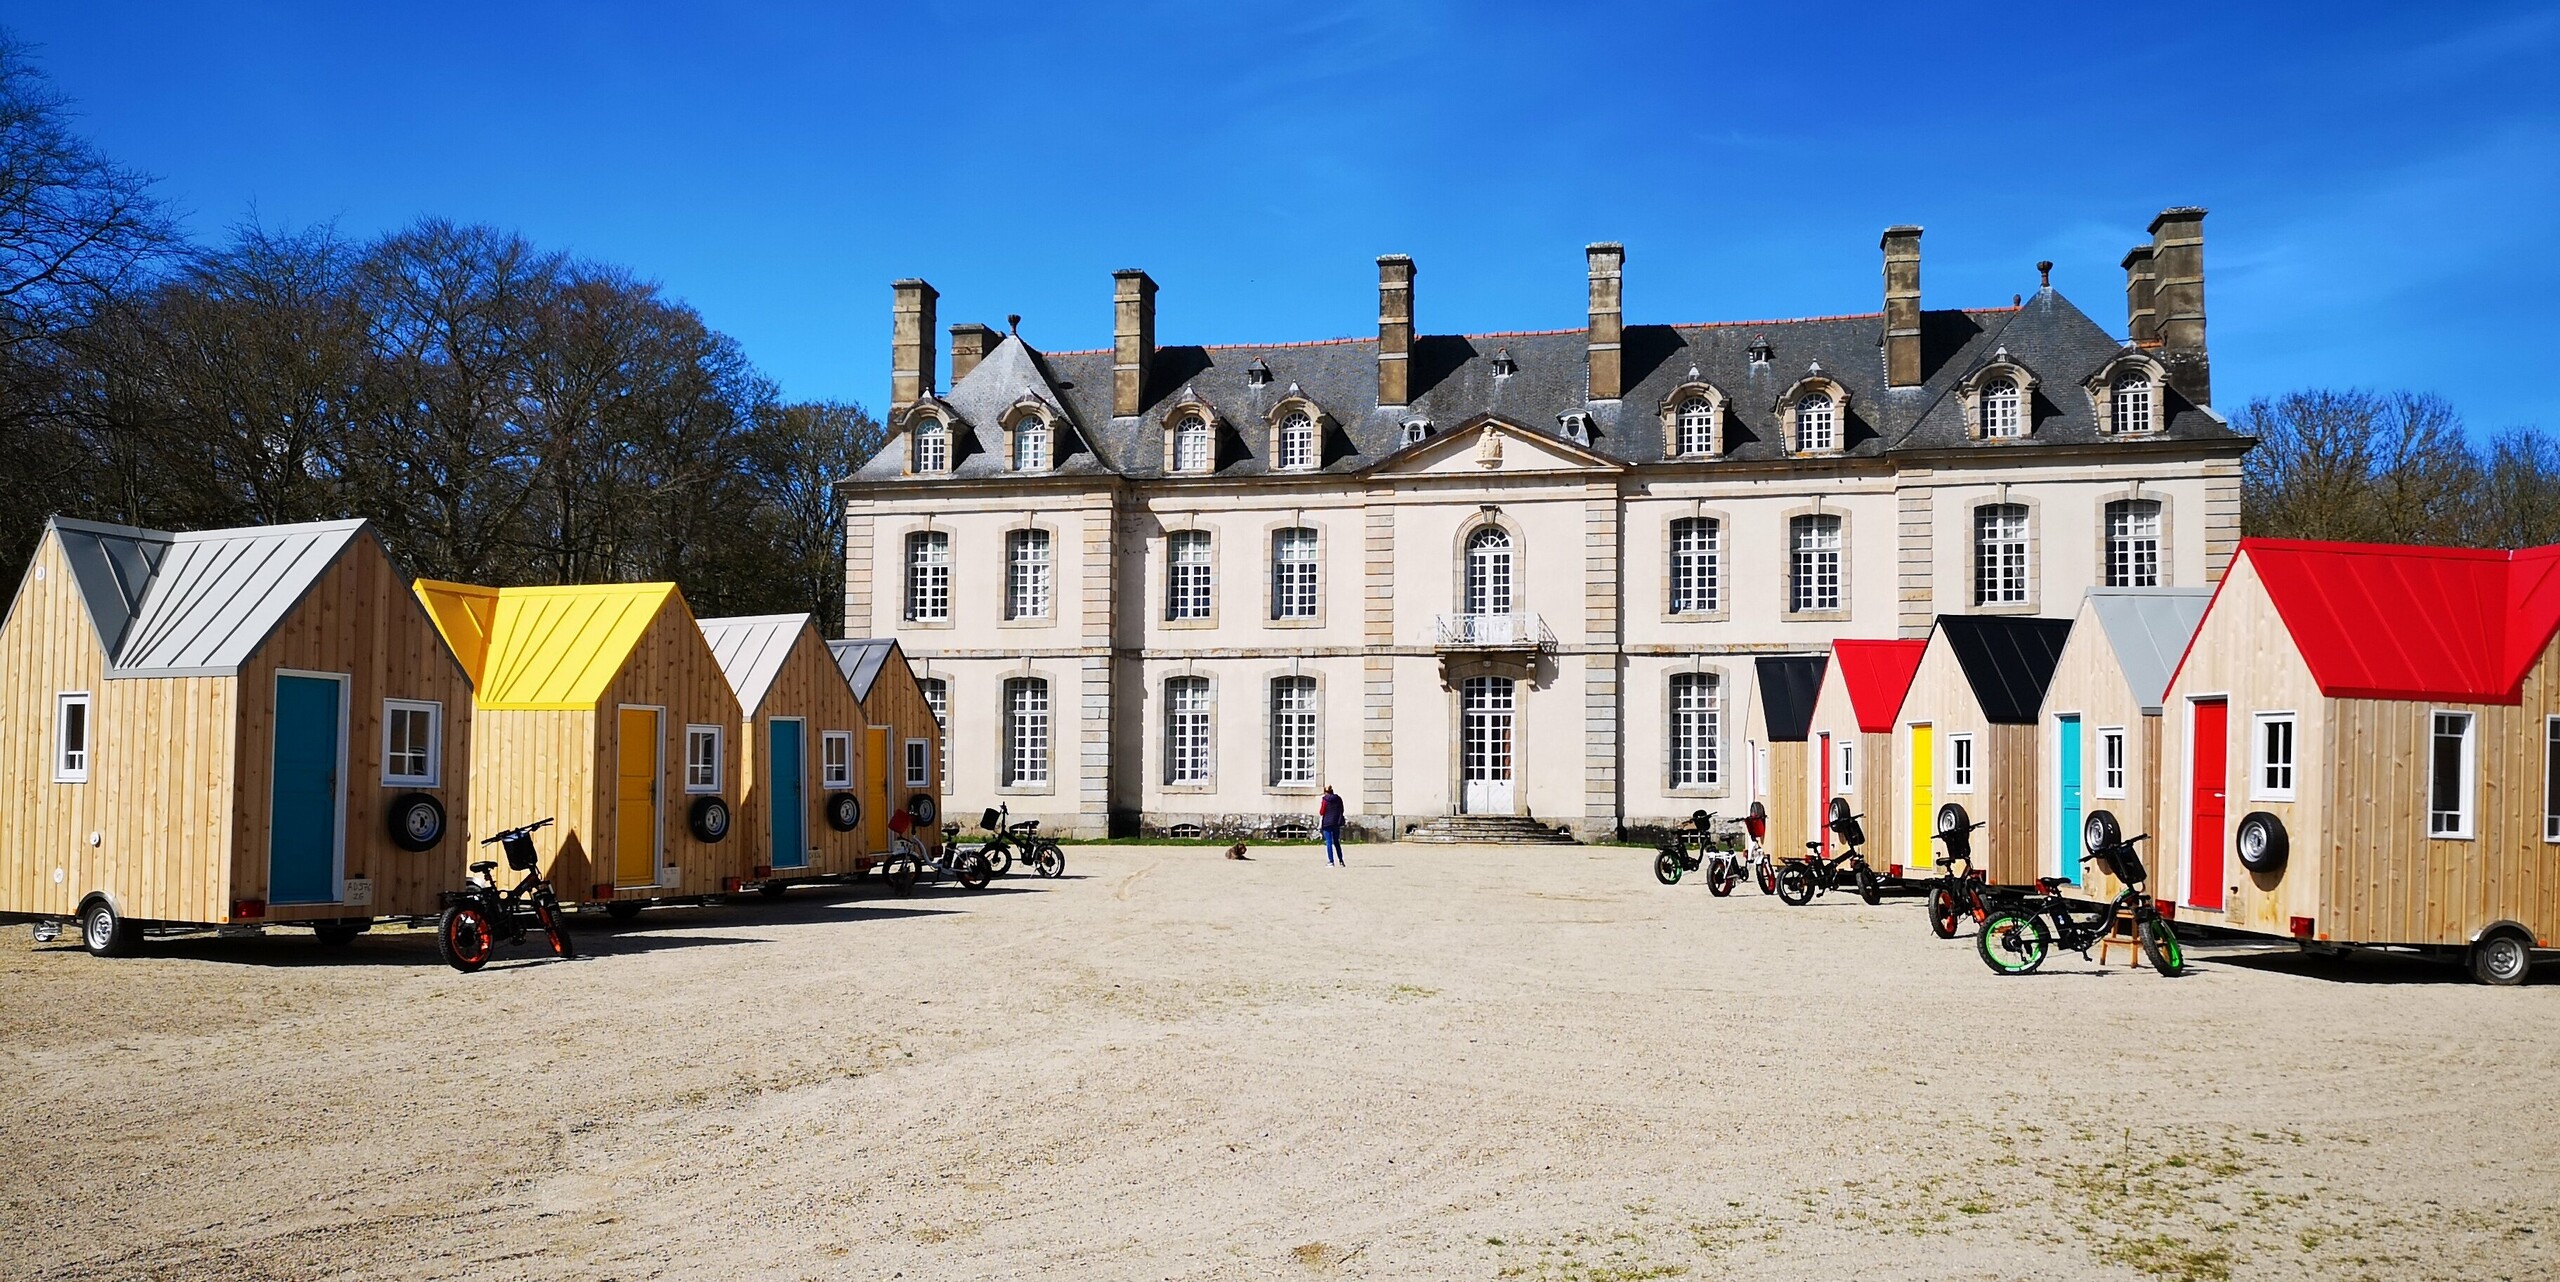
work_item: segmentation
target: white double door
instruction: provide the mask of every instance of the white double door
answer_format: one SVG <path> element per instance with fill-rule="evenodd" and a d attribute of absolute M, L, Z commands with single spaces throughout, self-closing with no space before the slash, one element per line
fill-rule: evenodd
<path fill-rule="evenodd" d="M 1512 678 L 1466 677 L 1461 685 L 1461 809 L 1464 814 L 1516 814 L 1514 772 L 1516 683 Z"/>

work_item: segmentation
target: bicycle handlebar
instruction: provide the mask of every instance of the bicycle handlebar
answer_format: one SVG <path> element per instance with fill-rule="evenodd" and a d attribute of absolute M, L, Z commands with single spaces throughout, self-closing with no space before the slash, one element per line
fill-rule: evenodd
<path fill-rule="evenodd" d="M 484 845 L 499 844 L 511 837 L 530 834 L 555 823 L 554 818 L 547 817 L 531 824 L 502 831 L 482 840 L 479 844 Z"/>

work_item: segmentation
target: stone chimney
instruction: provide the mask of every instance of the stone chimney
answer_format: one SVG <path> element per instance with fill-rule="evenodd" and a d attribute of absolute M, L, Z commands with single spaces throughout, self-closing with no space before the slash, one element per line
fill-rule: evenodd
<path fill-rule="evenodd" d="M 1902 225 L 1888 228 L 1880 241 L 1884 263 L 1884 348 L 1888 387 L 1915 387 L 1923 382 L 1921 335 L 1920 266 L 1921 227 Z"/>
<path fill-rule="evenodd" d="M 1587 342 L 1588 398 L 1595 401 L 1621 399 L 1623 392 L 1622 338 L 1623 334 L 1622 296 L 1624 249 L 1618 242 L 1601 242 L 1586 246 L 1589 285 Z"/>
<path fill-rule="evenodd" d="M 1000 336 L 990 327 L 975 322 L 951 325 L 951 375 L 954 386 L 967 377 L 1000 340 Z"/>
<path fill-rule="evenodd" d="M 1115 272 L 1115 332 L 1113 378 L 1113 417 L 1131 417 L 1144 409 L 1147 380 L 1155 352 L 1155 307 L 1156 283 L 1141 269 L 1123 269 Z"/>
<path fill-rule="evenodd" d="M 2156 284 L 2153 248 L 2148 245 L 2137 245 L 2127 252 L 2121 264 L 2125 272 L 2128 316 L 2128 341 L 2136 347 L 2155 347 L 2159 341 L 2154 295 Z"/>
<path fill-rule="evenodd" d="M 937 291 L 924 280 L 909 278 L 893 283 L 893 333 L 891 415 L 895 416 L 935 387 L 935 340 Z"/>
<path fill-rule="evenodd" d="M 1378 257 L 1379 293 L 1378 402 L 1383 408 L 1408 406 L 1411 395 L 1411 352 L 1414 335 L 1414 284 L 1416 269 L 1411 258 L 1398 253 Z"/>
<path fill-rule="evenodd" d="M 2158 355 L 2167 368 L 2170 384 L 2193 405 L 2210 405 L 2210 379 L 2207 353 L 2202 221 L 2207 211 L 2193 206 L 2164 210 L 2150 223 L 2152 268 L 2154 273 L 2153 300 L 2159 345 Z"/>

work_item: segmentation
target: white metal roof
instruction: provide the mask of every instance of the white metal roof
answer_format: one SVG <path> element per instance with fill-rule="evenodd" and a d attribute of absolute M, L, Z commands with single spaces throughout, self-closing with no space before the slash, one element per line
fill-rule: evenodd
<path fill-rule="evenodd" d="M 2086 596 L 2140 710 L 2146 714 L 2159 713 L 2176 667 L 2201 621 L 2212 596 L 2211 588 L 2092 588 Z"/>
<path fill-rule="evenodd" d="M 60 538 L 108 664 L 108 678 L 235 675 L 366 525 L 360 520 L 173 533 L 59 518 L 49 522 Z"/>
<path fill-rule="evenodd" d="M 744 712 L 751 717 L 769 690 L 800 634 L 814 624 L 810 613 L 701 619 L 698 624 Z"/>
<path fill-rule="evenodd" d="M 867 699 L 888 655 L 896 646 L 895 640 L 879 637 L 829 641 L 828 646 L 858 699 Z"/>

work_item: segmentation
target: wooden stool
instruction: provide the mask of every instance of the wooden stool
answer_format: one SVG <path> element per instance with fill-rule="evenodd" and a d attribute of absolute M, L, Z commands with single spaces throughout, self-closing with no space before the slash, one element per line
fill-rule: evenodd
<path fill-rule="evenodd" d="M 2128 966 L 2137 968 L 2145 964 L 2141 949 L 2133 911 L 2128 907 L 2119 907 L 2110 925 L 2109 933 L 2100 940 L 2097 960 L 2102 966 L 2107 964 L 2112 950 L 2121 946 L 2128 955 Z"/>

